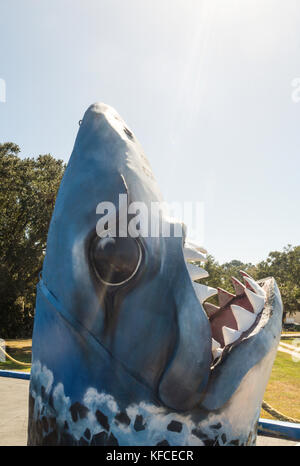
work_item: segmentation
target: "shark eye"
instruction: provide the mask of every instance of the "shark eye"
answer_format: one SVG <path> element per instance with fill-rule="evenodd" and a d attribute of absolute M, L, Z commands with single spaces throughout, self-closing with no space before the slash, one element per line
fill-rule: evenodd
<path fill-rule="evenodd" d="M 131 237 L 121 238 L 115 237 L 117 238 L 110 237 L 102 238 L 96 237 L 93 241 L 91 247 L 91 255 L 95 270 L 101 281 L 105 284 L 115 286 L 123 284 L 130 280 L 136 273 L 141 262 L 142 256 L 141 248 L 137 240 Z"/>

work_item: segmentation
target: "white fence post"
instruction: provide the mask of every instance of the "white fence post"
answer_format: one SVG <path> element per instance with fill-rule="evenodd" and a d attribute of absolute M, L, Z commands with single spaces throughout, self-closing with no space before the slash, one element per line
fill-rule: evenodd
<path fill-rule="evenodd" d="M 0 362 L 4 362 L 6 361 L 6 357 L 4 353 L 0 350 Z M 0 338 L 0 346 L 5 352 L 6 347 L 5 342 L 6 341 Z"/>

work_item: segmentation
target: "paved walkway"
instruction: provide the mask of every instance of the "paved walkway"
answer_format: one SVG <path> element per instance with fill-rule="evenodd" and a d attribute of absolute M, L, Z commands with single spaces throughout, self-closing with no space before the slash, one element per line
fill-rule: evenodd
<path fill-rule="evenodd" d="M 300 443 L 282 439 L 278 439 L 271 437 L 262 436 L 258 436 L 257 441 L 257 446 L 300 446 Z"/>
<path fill-rule="evenodd" d="M 291 345 L 286 343 L 283 343 L 281 340 L 280 345 L 281 346 L 285 348 L 287 348 L 294 351 L 300 352 L 300 346 Z M 300 340 L 299 341 L 300 343 Z"/>
<path fill-rule="evenodd" d="M 27 442 L 28 391 L 29 387 L 29 381 L 4 377 L 0 377 L 0 446 L 26 446 Z M 297 442 L 258 436 L 257 445 L 262 446 L 289 445 L 296 445 Z"/>
<path fill-rule="evenodd" d="M 0 377 L 0 446 L 23 446 L 27 444 L 27 427 L 28 405 L 28 397 L 29 381 L 4 377 Z"/>
<path fill-rule="evenodd" d="M 299 348 L 295 348 L 295 349 L 293 352 L 292 350 L 287 348 L 281 344 L 278 347 L 278 351 L 285 353 L 286 353 L 292 356 L 295 362 L 299 362 L 300 360 L 300 355 Z"/>

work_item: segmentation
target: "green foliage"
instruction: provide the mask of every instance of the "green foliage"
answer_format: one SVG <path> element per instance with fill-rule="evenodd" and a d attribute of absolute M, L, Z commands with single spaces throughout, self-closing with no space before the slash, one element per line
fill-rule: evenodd
<path fill-rule="evenodd" d="M 0 336 L 4 338 L 11 338 L 29 336 L 32 330 L 35 300 L 35 288 L 42 265 L 46 243 L 47 233 L 59 185 L 65 168 L 63 162 L 55 159 L 50 155 L 40 155 L 37 159 L 29 158 L 21 159 L 18 155 L 20 150 L 18 146 L 12 143 L 0 144 L 0 175 L 1 179 L 0 194 Z"/>
<path fill-rule="evenodd" d="M 262 278 L 268 276 L 274 276 L 276 279 L 281 292 L 282 298 L 284 305 L 284 313 L 293 314 L 298 311 L 300 311 L 300 246 L 293 247 L 289 245 L 284 248 L 283 252 L 274 251 L 269 253 L 268 258 L 257 265 L 255 277 L 258 278 Z"/>
<path fill-rule="evenodd" d="M 236 260 L 220 265 L 212 256 L 208 256 L 207 266 L 205 267 L 208 271 L 210 275 L 204 282 L 208 285 L 214 287 L 221 287 L 229 291 L 234 292 L 231 280 L 232 275 L 240 279 L 239 271 L 244 270 L 257 280 L 271 276 L 275 278 L 280 289 L 284 306 L 284 318 L 286 314 L 293 314 L 300 310 L 300 246 L 293 247 L 289 245 L 280 252 L 276 251 L 270 252 L 266 260 L 254 265 L 250 263 L 246 264 Z M 212 302 L 216 302 L 216 298 Z"/>
<path fill-rule="evenodd" d="M 243 262 L 236 260 L 220 265 L 213 257 L 209 255 L 205 267 L 209 274 L 209 278 L 200 281 L 207 285 L 215 288 L 220 287 L 234 294 L 234 288 L 231 279 L 232 275 L 240 280 L 240 270 L 248 271 L 250 275 L 249 269 L 252 270 L 253 266 L 252 264 L 244 264 Z M 218 302 L 217 297 L 215 297 L 209 300 L 215 304 Z"/>

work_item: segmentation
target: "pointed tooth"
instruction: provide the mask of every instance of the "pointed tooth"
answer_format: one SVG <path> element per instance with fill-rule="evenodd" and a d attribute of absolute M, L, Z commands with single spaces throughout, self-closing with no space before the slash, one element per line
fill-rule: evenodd
<path fill-rule="evenodd" d="M 200 246 L 194 242 L 189 240 L 186 240 L 185 242 L 185 246 L 191 248 L 196 249 L 198 251 L 202 252 L 203 254 L 207 254 L 207 250 L 201 246 Z"/>
<path fill-rule="evenodd" d="M 205 300 L 214 295 L 217 294 L 217 290 L 215 288 L 209 287 L 208 286 L 197 283 L 193 283 L 194 288 L 197 296 L 200 302 L 203 303 Z"/>
<path fill-rule="evenodd" d="M 214 360 L 221 356 L 223 351 L 223 349 L 218 341 L 213 338 L 212 339 L 212 352 L 213 358 Z"/>
<path fill-rule="evenodd" d="M 223 289 L 218 287 L 218 292 L 219 306 L 222 307 L 226 306 L 226 304 L 230 301 L 236 296 Z"/>
<path fill-rule="evenodd" d="M 241 336 L 241 332 L 237 330 L 224 326 L 222 328 L 225 346 L 232 344 L 234 342 Z"/>
<path fill-rule="evenodd" d="M 190 276 L 193 281 L 196 280 L 203 278 L 207 278 L 209 276 L 208 272 L 204 269 L 195 265 L 187 263 L 187 268 Z"/>
<path fill-rule="evenodd" d="M 253 279 L 249 277 L 244 277 L 244 281 L 249 285 L 251 290 L 255 292 L 257 294 L 264 297 L 265 299 L 266 295 L 266 294 L 262 287 Z"/>
<path fill-rule="evenodd" d="M 238 328 L 239 331 L 244 332 L 250 328 L 252 326 L 256 319 L 256 315 L 253 313 L 248 311 L 242 307 L 241 307 L 237 305 L 231 305 L 231 309 L 236 320 Z"/>
<path fill-rule="evenodd" d="M 255 314 L 258 314 L 263 310 L 265 302 L 265 298 L 251 291 L 251 290 L 247 288 L 246 287 L 245 292 L 252 306 L 253 310 Z"/>
<path fill-rule="evenodd" d="M 235 289 L 236 295 L 238 296 L 244 293 L 245 287 L 239 280 L 234 277 L 231 277 L 232 282 Z"/>
<path fill-rule="evenodd" d="M 186 245 L 183 250 L 185 260 L 188 261 L 202 262 L 207 260 L 205 256 L 201 253 L 196 250 L 196 249 L 190 247 L 186 247 Z"/>
<path fill-rule="evenodd" d="M 212 339 L 212 350 L 214 350 L 221 347 L 220 343 L 216 340 L 213 338 Z"/>
<path fill-rule="evenodd" d="M 214 314 L 220 310 L 220 308 L 211 303 L 206 302 L 206 303 L 203 304 L 204 308 L 206 313 L 209 318 L 213 316 Z"/>
<path fill-rule="evenodd" d="M 213 350 L 212 349 L 213 358 L 214 360 L 218 358 L 222 355 L 223 351 L 223 348 L 217 348 Z"/>

